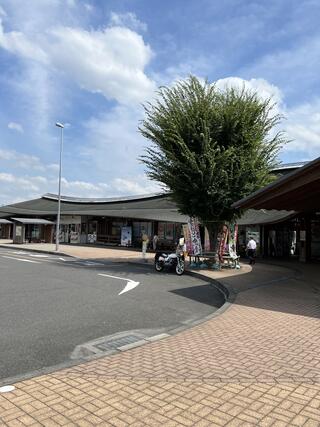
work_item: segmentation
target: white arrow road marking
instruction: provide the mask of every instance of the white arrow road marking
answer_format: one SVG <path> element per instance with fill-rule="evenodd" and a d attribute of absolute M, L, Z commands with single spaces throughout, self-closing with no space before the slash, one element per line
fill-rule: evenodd
<path fill-rule="evenodd" d="M 32 263 L 41 263 L 38 261 L 31 260 L 19 258 L 7 256 L 3 256 L 1 257 L 6 258 L 20 261 Z"/>
<path fill-rule="evenodd" d="M 120 295 L 129 291 L 133 289 L 139 285 L 140 283 L 141 282 L 136 282 L 131 280 L 129 281 L 128 281 L 126 286 L 125 287 L 118 295 Z"/>
<path fill-rule="evenodd" d="M 106 274 L 101 274 L 101 273 L 97 275 L 101 276 L 108 277 L 116 279 L 123 280 L 127 281 L 127 285 L 125 287 L 118 295 L 120 295 L 133 289 L 139 285 L 140 283 L 141 282 L 137 282 L 130 279 L 114 276 Z"/>

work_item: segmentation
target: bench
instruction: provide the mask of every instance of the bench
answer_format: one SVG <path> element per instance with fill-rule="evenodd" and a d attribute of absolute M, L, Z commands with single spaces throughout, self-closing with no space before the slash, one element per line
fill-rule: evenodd
<path fill-rule="evenodd" d="M 190 268 L 207 268 L 209 267 L 213 269 L 230 268 L 236 269 L 240 268 L 239 260 L 241 256 L 235 255 L 230 255 L 229 253 L 225 253 L 222 257 L 222 262 L 216 263 L 216 259 L 219 258 L 218 255 L 212 252 L 207 252 L 200 255 L 195 255 L 189 254 L 189 262 Z"/>

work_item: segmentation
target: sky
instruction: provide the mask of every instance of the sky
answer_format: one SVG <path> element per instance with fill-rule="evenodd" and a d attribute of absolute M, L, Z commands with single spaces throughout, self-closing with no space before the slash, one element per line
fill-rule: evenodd
<path fill-rule="evenodd" d="M 36 198 L 47 192 L 57 193 L 58 187 L 60 129 L 54 125 L 58 121 L 65 124 L 62 181 L 62 194 L 83 197 L 109 197 L 159 192 L 159 184 L 146 179 L 144 166 L 137 160 L 149 143 L 138 133 L 138 126 L 144 115 L 142 104 L 155 100 L 157 88 L 162 85 L 173 85 L 177 80 L 186 78 L 191 74 L 207 79 L 222 89 L 227 86 L 245 87 L 257 91 L 262 98 L 271 96 L 276 104 L 276 109 L 284 118 L 280 126 L 290 142 L 281 150 L 280 159 L 284 163 L 310 160 L 320 156 L 320 104 L 319 83 L 320 61 L 320 2 L 316 0 L 223 0 L 82 0 L 0 0 L 0 205 Z"/>

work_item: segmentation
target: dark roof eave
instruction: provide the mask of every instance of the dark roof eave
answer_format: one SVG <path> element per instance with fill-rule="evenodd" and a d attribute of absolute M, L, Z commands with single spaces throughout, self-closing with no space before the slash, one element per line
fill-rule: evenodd
<path fill-rule="evenodd" d="M 248 208 L 255 208 L 255 203 L 254 205 L 255 200 L 259 199 L 260 196 L 265 195 L 271 192 L 275 189 L 278 188 L 284 184 L 288 183 L 296 179 L 297 176 L 301 176 L 310 171 L 311 171 L 317 167 L 320 167 L 320 156 L 314 160 L 308 163 L 304 166 L 290 173 L 279 178 L 270 184 L 256 191 L 250 195 L 244 198 L 239 200 L 231 205 L 231 207 L 236 209 L 241 208 L 245 209 Z"/>

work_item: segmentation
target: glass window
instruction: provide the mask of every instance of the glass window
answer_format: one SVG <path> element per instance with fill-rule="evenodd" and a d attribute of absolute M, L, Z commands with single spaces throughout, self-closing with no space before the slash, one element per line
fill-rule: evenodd
<path fill-rule="evenodd" d="M 165 223 L 163 222 L 159 222 L 158 225 L 158 235 L 159 239 L 164 239 L 165 237 Z"/>
<path fill-rule="evenodd" d="M 320 220 L 312 220 L 311 223 L 311 257 L 314 259 L 320 259 Z"/>
<path fill-rule="evenodd" d="M 173 223 L 167 223 L 166 226 L 166 239 L 169 240 L 173 240 L 173 235 L 174 227 Z"/>
<path fill-rule="evenodd" d="M 40 237 L 40 226 L 38 224 L 34 224 L 32 227 L 31 236 L 34 239 L 39 239 Z"/>

